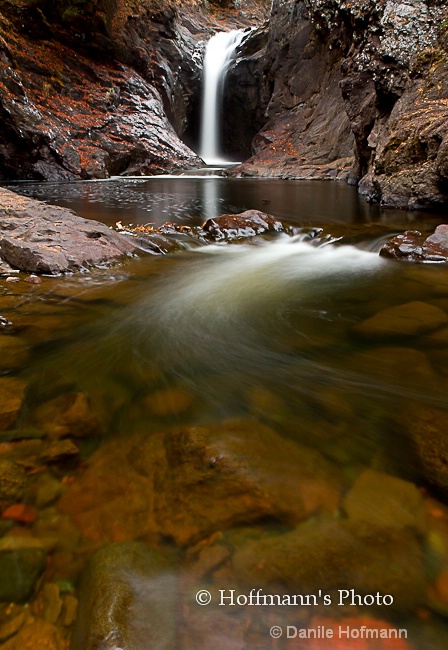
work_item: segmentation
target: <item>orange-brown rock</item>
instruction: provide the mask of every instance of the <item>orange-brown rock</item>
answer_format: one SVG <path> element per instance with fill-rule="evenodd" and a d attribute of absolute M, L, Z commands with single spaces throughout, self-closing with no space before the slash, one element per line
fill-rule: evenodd
<path fill-rule="evenodd" d="M 179 545 L 188 545 L 217 531 L 269 518 L 292 525 L 316 511 L 332 512 L 338 505 L 342 483 L 338 474 L 319 453 L 282 438 L 269 428 L 254 421 L 228 421 L 216 426 L 187 428 L 162 435 L 111 440 L 92 456 L 87 468 L 72 484 L 59 502 L 60 510 L 71 515 L 85 536 L 94 539 L 111 540 L 152 539 L 161 536 L 174 539 Z"/>

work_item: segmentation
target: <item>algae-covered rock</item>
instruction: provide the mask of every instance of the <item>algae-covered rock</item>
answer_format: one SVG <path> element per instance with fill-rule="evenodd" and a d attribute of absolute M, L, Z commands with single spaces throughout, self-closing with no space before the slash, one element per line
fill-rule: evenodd
<path fill-rule="evenodd" d="M 391 594 L 395 603 L 389 608 L 399 611 L 413 610 L 423 602 L 425 593 L 425 571 L 423 551 L 415 536 L 407 530 L 386 530 L 347 521 L 321 520 L 316 522 L 307 522 L 291 532 L 248 543 L 235 553 L 233 560 L 235 571 L 245 584 L 255 587 L 286 588 L 292 593 L 317 594 L 319 590 L 331 592 L 341 589 L 354 589 L 359 594 Z"/>
<path fill-rule="evenodd" d="M 418 533 L 424 533 L 426 528 L 426 516 L 423 498 L 421 493 L 414 484 L 391 475 L 369 469 L 360 474 L 344 500 L 344 508 L 348 516 L 352 521 L 371 525 L 379 529 L 394 530 L 410 529 Z"/>
<path fill-rule="evenodd" d="M 97 552 L 92 558 L 82 578 L 79 598 L 80 602 L 71 646 L 72 650 L 100 650 L 120 648 L 127 650 L 144 650 L 152 648 L 159 650 L 176 650 L 177 580 L 168 559 L 139 541 L 109 545 Z"/>

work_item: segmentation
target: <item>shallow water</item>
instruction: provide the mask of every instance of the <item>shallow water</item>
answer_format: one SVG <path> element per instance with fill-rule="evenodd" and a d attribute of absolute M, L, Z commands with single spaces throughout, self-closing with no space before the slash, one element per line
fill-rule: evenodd
<path fill-rule="evenodd" d="M 448 509 L 437 468 L 420 438 L 443 436 L 448 418 L 448 274 L 444 265 L 400 264 L 377 256 L 378 242 L 420 216 L 368 207 L 351 188 L 339 184 L 216 179 L 213 201 L 207 197 L 207 180 L 174 178 L 91 183 L 21 184 L 19 190 L 112 223 L 177 221 L 199 223 L 212 212 L 261 208 L 305 228 L 295 237 L 279 235 L 231 245 L 205 246 L 162 258 L 143 258 L 85 276 L 43 279 L 42 285 L 7 285 L 1 281 L 0 314 L 11 321 L 1 338 L 17 344 L 16 361 L 4 369 L 5 377 L 23 380 L 27 390 L 17 423 L 1 434 L 4 440 L 15 430 L 39 430 L 41 437 L 0 445 L 4 457 L 21 458 L 36 483 L 28 498 L 38 517 L 6 533 L 56 539 L 45 575 L 47 583 L 78 585 L 79 572 L 93 551 L 111 541 L 143 540 L 159 552 L 176 555 L 171 568 L 152 580 L 168 599 L 174 574 L 177 586 L 169 604 L 177 612 L 158 648 L 359 648 L 343 637 L 326 641 L 293 639 L 294 628 L 374 625 L 407 629 L 407 645 L 380 646 L 423 650 L 447 647 Z M 245 601 L 253 589 L 279 596 L 314 595 L 316 604 L 280 606 Z M 379 330 L 361 326 L 383 310 L 413 303 L 420 325 L 406 329 L 415 316 L 386 317 Z M 338 603 L 339 591 L 353 589 L 364 598 L 377 593 L 393 596 L 394 606 Z M 68 437 L 79 447 L 81 461 L 60 456 L 44 462 L 49 444 Z M 140 612 L 130 633 L 140 640 L 155 621 Z M 60 485 L 56 496 L 36 503 L 35 496 L 49 477 Z M 204 588 L 212 594 L 211 606 L 196 604 L 195 595 Z M 426 214 L 420 229 L 432 230 L 438 217 Z M 141 578 L 130 573 L 133 594 L 140 593 Z M 310 238 L 308 225 L 333 237 Z M 280 626 L 283 638 L 271 642 L 270 628 Z"/>

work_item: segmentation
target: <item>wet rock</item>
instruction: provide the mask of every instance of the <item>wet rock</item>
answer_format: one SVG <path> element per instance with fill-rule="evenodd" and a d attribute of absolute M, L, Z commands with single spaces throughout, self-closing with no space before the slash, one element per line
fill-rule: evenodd
<path fill-rule="evenodd" d="M 93 411 L 88 396 L 83 393 L 66 393 L 47 402 L 38 407 L 33 415 L 34 422 L 45 431 L 52 438 L 58 438 L 67 436 L 82 437 L 92 435 L 96 435 L 101 432 L 101 425 L 96 415 Z"/>
<path fill-rule="evenodd" d="M 396 236 L 387 242 L 382 248 L 380 252 L 382 256 L 416 262 L 448 262 L 448 225 L 442 224 L 437 227 L 434 233 L 426 238 L 418 231 L 406 231 L 404 234 Z"/>
<path fill-rule="evenodd" d="M 393 346 L 377 346 L 354 355 L 347 360 L 347 365 L 362 375 L 385 378 L 391 383 L 397 383 L 401 385 L 431 385 L 437 386 L 438 380 L 430 363 L 425 353 L 412 348 Z"/>
<path fill-rule="evenodd" d="M 422 603 L 425 597 L 425 568 L 423 550 L 413 534 L 406 530 L 386 532 L 383 528 L 377 529 L 373 526 L 360 525 L 360 522 L 322 520 L 304 524 L 292 532 L 248 543 L 235 553 L 233 561 L 235 571 L 245 584 L 255 587 L 285 588 L 294 593 L 317 593 L 319 589 L 329 592 L 339 589 L 355 589 L 356 593 L 365 594 L 379 593 L 394 595 L 393 610 L 402 612 L 412 611 Z"/>
<path fill-rule="evenodd" d="M 34 273 L 56 274 L 74 271 L 106 263 L 115 262 L 134 252 L 135 247 L 131 239 L 117 233 L 98 222 L 81 218 L 72 211 L 28 198 L 19 196 L 6 189 L 0 189 L 0 226 L 2 230 L 0 241 L 0 256 L 10 264 L 21 270 Z"/>
<path fill-rule="evenodd" d="M 25 392 L 26 385 L 22 380 L 11 377 L 0 377 L 0 431 L 12 427 L 15 423 L 21 410 Z"/>
<path fill-rule="evenodd" d="M 9 335 L 2 335 L 0 332 L 0 371 L 7 371 L 22 367 L 26 361 L 28 356 L 28 347 L 17 337 Z"/>
<path fill-rule="evenodd" d="M 250 237 L 267 232 L 278 232 L 284 230 L 283 224 L 272 216 L 256 210 L 248 210 L 239 214 L 227 214 L 208 220 L 203 224 L 203 228 L 210 238 L 218 241 L 222 239 L 232 239 L 242 237 Z"/>
<path fill-rule="evenodd" d="M 366 338 L 375 339 L 399 337 L 409 337 L 430 332 L 439 328 L 448 323 L 448 315 L 442 310 L 430 304 L 420 301 L 415 301 L 384 309 L 378 312 L 373 316 L 357 324 L 352 328 L 353 332 Z"/>
<path fill-rule="evenodd" d="M 167 458 L 167 472 L 160 476 L 157 483 L 156 517 L 163 534 L 172 537 L 180 544 L 185 544 L 218 530 L 230 528 L 238 524 L 269 518 L 293 524 L 316 510 L 333 510 L 338 502 L 341 483 L 337 474 L 318 452 L 299 446 L 279 436 L 272 430 L 255 422 L 231 421 L 209 429 L 195 428 L 167 434 L 164 441 Z"/>
<path fill-rule="evenodd" d="M 111 540 L 173 538 L 178 545 L 188 545 L 206 537 L 218 530 L 225 530 L 239 524 L 271 518 L 292 525 L 316 511 L 333 512 L 339 503 L 342 481 L 337 471 L 317 452 L 282 438 L 269 428 L 254 421 L 236 420 L 209 427 L 187 428 L 162 435 L 141 436 L 108 442 L 92 456 L 87 470 L 68 488 L 59 501 L 59 509 L 71 515 L 86 537 Z"/>
<path fill-rule="evenodd" d="M 349 518 L 353 521 L 373 526 L 379 529 L 394 530 L 410 529 L 422 535 L 426 529 L 426 518 L 424 502 L 422 495 L 415 485 L 393 476 L 372 470 L 365 470 L 357 479 L 344 500 L 343 507 Z"/>
<path fill-rule="evenodd" d="M 33 592 L 35 584 L 43 572 L 46 564 L 46 554 L 43 550 L 34 548 L 24 548 L 13 551 L 0 550 L 0 601 L 5 602 L 23 602 L 29 599 Z"/>
<path fill-rule="evenodd" d="M 19 465 L 10 460 L 4 459 L 0 459 L 0 508 L 2 511 L 13 504 L 21 502 L 25 495 L 28 485 L 28 481 L 27 476 L 23 468 Z"/>
<path fill-rule="evenodd" d="M 412 409 L 400 423 L 401 427 L 410 438 L 417 454 L 424 476 L 428 482 L 435 485 L 444 490 L 448 490 L 448 438 L 447 434 L 448 420 L 448 415 L 445 411 L 436 408 L 429 410 L 425 408 Z"/>
<path fill-rule="evenodd" d="M 165 557 L 140 542 L 108 545 L 94 555 L 82 578 L 79 600 L 79 609 L 73 633 L 71 650 L 99 650 L 106 647 L 118 647 L 130 650 L 139 650 L 148 646 L 163 650 L 172 650 L 176 649 L 177 584 L 172 567 Z"/>

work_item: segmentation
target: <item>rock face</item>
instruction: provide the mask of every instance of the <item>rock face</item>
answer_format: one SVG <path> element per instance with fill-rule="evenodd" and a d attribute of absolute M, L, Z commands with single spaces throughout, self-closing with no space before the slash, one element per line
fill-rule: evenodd
<path fill-rule="evenodd" d="M 0 189 L 0 256 L 12 266 L 24 271 L 51 274 L 55 274 L 73 271 L 95 265 L 116 261 L 135 250 L 132 240 L 116 233 L 100 223 L 82 218 L 69 210 L 24 197 L 19 196 L 5 189 Z"/>
<path fill-rule="evenodd" d="M 267 123 L 253 141 L 254 156 L 236 171 L 241 174 L 272 175 L 300 178 L 349 178 L 370 201 L 380 201 L 383 205 L 410 208 L 442 207 L 448 202 L 448 115 L 447 111 L 448 85 L 447 61 L 448 38 L 445 3 L 429 0 L 380 1 L 366 0 L 347 2 L 328 0 L 274 0 L 266 52 L 261 58 L 258 73 L 271 92 L 266 112 Z M 354 161 L 349 160 L 354 145 Z"/>

